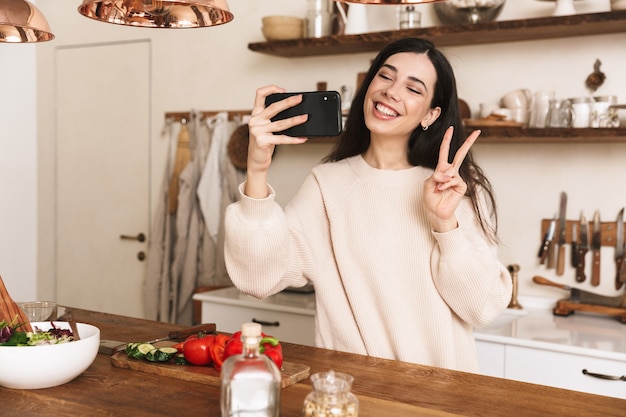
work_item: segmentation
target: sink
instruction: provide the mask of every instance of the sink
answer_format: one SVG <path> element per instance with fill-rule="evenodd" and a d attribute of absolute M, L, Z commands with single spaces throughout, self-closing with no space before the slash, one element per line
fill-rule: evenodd
<path fill-rule="evenodd" d="M 479 328 L 480 329 L 493 329 L 505 326 L 528 314 L 528 311 L 523 309 L 514 309 L 508 308 L 505 310 L 491 322 Z"/>

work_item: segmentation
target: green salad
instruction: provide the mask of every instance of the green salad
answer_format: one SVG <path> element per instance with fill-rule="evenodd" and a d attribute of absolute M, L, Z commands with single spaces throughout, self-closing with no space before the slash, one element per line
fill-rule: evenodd
<path fill-rule="evenodd" d="M 24 323 L 17 323 L 17 316 L 10 324 L 5 320 L 0 321 L 0 346 L 28 346 L 49 345 L 69 342 L 75 340 L 70 329 L 62 329 L 55 326 L 53 322 L 50 321 L 51 329 L 44 331 L 35 327 L 33 332 L 26 332 L 17 330 Z"/>

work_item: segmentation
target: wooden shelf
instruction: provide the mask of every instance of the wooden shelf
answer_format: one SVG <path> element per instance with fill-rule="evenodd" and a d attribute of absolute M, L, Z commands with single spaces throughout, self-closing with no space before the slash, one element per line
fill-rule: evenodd
<path fill-rule="evenodd" d="M 490 22 L 476 24 L 448 25 L 416 29 L 376 32 L 354 35 L 336 35 L 319 38 L 305 38 L 297 40 L 251 43 L 247 46 L 253 51 L 283 57 L 302 57 L 377 52 L 389 42 L 406 37 L 419 37 L 431 40 L 439 47 L 446 46 L 478 45 L 483 44 L 571 37 L 618 33 L 626 33 L 626 10 L 611 12 Z M 612 128 L 588 129 L 565 128 L 543 129 L 512 127 L 484 127 L 478 144 L 498 144 L 527 143 L 531 144 L 554 143 L 568 144 L 575 143 L 626 143 L 626 128 Z M 334 143 L 338 138 L 314 138 L 309 143 Z M 468 134 L 474 129 L 467 128 Z"/>
<path fill-rule="evenodd" d="M 618 33 L 626 32 L 626 10 L 610 12 L 530 19 L 499 21 L 474 24 L 446 25 L 415 29 L 376 32 L 354 35 L 336 35 L 319 38 L 305 38 L 296 40 L 250 43 L 247 47 L 253 51 L 283 57 L 300 57 L 377 52 L 390 42 L 404 37 L 419 37 L 433 41 L 437 47 L 471 45 L 582 36 Z"/>
<path fill-rule="evenodd" d="M 546 129 L 513 127 L 480 127 L 481 134 L 476 144 L 512 144 L 516 143 L 525 144 L 547 144 L 604 143 L 626 143 L 626 128 L 550 128 Z M 333 143 L 338 140 L 338 137 L 321 137 L 309 139 L 309 143 Z M 468 135 L 477 128 L 466 128 L 466 134 Z"/>
<path fill-rule="evenodd" d="M 493 144 L 530 143 L 534 144 L 549 143 L 567 144 L 582 143 L 626 143 L 626 128 L 548 128 L 544 129 L 534 128 L 506 127 L 486 127 L 481 129 L 481 135 L 476 144 Z M 466 129 L 468 133 L 476 128 Z"/>

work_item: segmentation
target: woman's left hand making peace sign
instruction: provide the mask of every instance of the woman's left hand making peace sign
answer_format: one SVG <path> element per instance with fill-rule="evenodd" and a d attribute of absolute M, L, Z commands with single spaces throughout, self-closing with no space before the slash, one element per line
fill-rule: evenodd
<path fill-rule="evenodd" d="M 455 212 L 464 196 L 468 186 L 459 174 L 459 169 L 470 149 L 480 134 L 479 130 L 473 131 L 458 150 L 453 159 L 452 163 L 447 162 L 453 133 L 453 127 L 449 127 L 444 136 L 440 148 L 438 163 L 432 175 L 424 182 L 424 206 L 432 229 L 437 232 L 445 232 L 453 229 L 458 226 Z"/>

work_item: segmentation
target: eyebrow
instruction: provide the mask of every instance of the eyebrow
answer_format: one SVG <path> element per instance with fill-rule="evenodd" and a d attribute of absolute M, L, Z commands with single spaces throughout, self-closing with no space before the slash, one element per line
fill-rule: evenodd
<path fill-rule="evenodd" d="M 408 79 L 412 81 L 416 82 L 420 84 L 428 91 L 428 89 L 426 85 L 422 80 L 418 78 L 413 76 L 409 76 Z M 387 68 L 396 73 L 398 72 L 397 68 L 394 66 L 386 63 L 381 66 Z"/>

